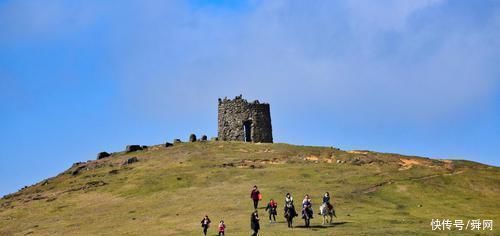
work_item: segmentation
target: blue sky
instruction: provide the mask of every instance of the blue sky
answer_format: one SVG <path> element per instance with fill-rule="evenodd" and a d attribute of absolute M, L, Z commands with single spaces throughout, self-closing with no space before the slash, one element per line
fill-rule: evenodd
<path fill-rule="evenodd" d="M 0 196 L 59 173 L 75 162 L 93 159 L 98 151 L 120 151 L 128 144 L 157 144 L 177 138 L 186 139 L 191 132 L 216 137 L 217 97 L 241 95 L 251 100 L 259 99 L 270 103 L 275 141 L 297 144 L 335 146 L 345 149 L 365 149 L 442 158 L 466 159 L 499 166 L 500 132 L 500 1 L 397 0 L 365 1 L 154 1 L 0 1 L 0 111 L 2 162 L 0 166 Z"/>

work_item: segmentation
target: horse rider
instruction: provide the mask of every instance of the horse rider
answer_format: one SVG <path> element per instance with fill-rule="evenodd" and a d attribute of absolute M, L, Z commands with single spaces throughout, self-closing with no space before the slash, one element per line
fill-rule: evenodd
<path fill-rule="evenodd" d="M 332 210 L 333 209 L 333 205 L 330 202 L 330 196 L 329 192 L 326 192 L 323 197 L 323 199 L 322 203 L 327 205 L 329 210 Z"/>
<path fill-rule="evenodd" d="M 285 197 L 285 201 L 284 212 L 287 213 L 285 212 L 289 209 L 291 209 L 294 216 L 296 216 L 296 213 L 293 201 L 293 198 L 290 193 L 287 193 Z"/>
<path fill-rule="evenodd" d="M 311 203 L 311 199 L 309 195 L 307 194 L 306 193 L 302 202 L 302 204 L 305 204 L 307 202 Z"/>
<path fill-rule="evenodd" d="M 307 194 L 306 194 L 303 200 L 302 204 L 302 208 L 303 214 L 307 214 L 308 212 L 306 211 L 310 211 L 311 215 L 310 213 L 311 217 L 309 218 L 313 218 L 313 212 L 311 199 L 309 195 Z"/>
<path fill-rule="evenodd" d="M 287 193 L 285 197 L 285 204 L 289 204 L 289 202 L 292 206 L 293 204 L 293 198 L 290 193 Z"/>
<path fill-rule="evenodd" d="M 324 203 L 329 204 L 330 200 L 330 197 L 329 192 L 326 192 L 323 197 L 323 202 L 321 203 Z"/>

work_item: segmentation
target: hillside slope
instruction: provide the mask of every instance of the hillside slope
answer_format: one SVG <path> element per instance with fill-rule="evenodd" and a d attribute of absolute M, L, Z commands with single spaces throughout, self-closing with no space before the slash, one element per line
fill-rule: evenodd
<path fill-rule="evenodd" d="M 449 161 L 363 151 L 344 151 L 327 147 L 296 146 L 284 144 L 257 144 L 233 142 L 199 142 L 176 144 L 170 147 L 152 146 L 146 150 L 129 153 L 115 153 L 109 158 L 77 164 L 59 175 L 4 197 L 0 201 L 0 235 L 201 235 L 199 221 L 207 213 L 214 222 L 209 232 L 214 236 L 216 223 L 223 217 L 228 227 L 227 235 L 249 235 L 249 218 L 253 207 L 249 195 L 252 185 L 258 185 L 266 201 L 273 197 L 279 204 L 279 221 L 283 223 L 282 206 L 285 193 L 291 192 L 298 203 L 306 192 L 311 195 L 316 213 L 322 195 L 326 190 L 332 194 L 338 217 L 333 226 L 321 226 L 321 218 L 316 214 L 310 229 L 297 227 L 292 230 L 288 230 L 285 223 L 269 224 L 264 209 L 258 209 L 262 219 L 262 235 L 379 235 L 448 234 L 452 231 L 432 231 L 430 225 L 431 219 L 469 220 L 478 219 L 490 219 L 494 221 L 493 231 L 478 231 L 464 230 L 461 234 L 500 235 L 497 225 L 500 221 L 500 168 L 466 161 Z M 137 156 L 138 162 L 124 165 L 125 160 Z M 296 217 L 295 226 L 302 226 L 304 222 Z"/>

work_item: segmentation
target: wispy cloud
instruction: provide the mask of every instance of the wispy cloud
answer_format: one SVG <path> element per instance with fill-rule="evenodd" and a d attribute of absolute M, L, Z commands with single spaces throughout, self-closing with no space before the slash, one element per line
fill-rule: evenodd
<path fill-rule="evenodd" d="M 469 20 L 460 11 L 449 7 L 445 1 L 395 1 L 369 2 L 345 1 L 320 1 L 312 3 L 299 1 L 264 1 L 255 3 L 245 10 L 220 7 L 217 12 L 211 7 L 193 8 L 182 2 L 167 1 L 127 2 L 112 5 L 99 2 L 72 4 L 57 1 L 42 5 L 38 2 L 12 2 L 1 7 L 2 32 L 11 36 L 40 36 L 61 34 L 98 24 L 105 27 L 95 39 L 104 40 L 109 46 L 106 52 L 113 60 L 111 70 L 116 71 L 116 78 L 123 86 L 124 97 L 153 110 L 157 107 L 172 107 L 190 110 L 200 105 L 209 105 L 217 96 L 243 93 L 281 103 L 302 103 L 305 110 L 311 102 L 334 109 L 340 108 L 355 111 L 369 111 L 373 116 L 399 115 L 419 118 L 426 117 L 434 118 L 450 114 L 490 94 L 499 72 L 490 61 L 499 58 L 498 31 L 499 20 L 494 13 L 476 17 L 472 25 L 452 23 Z M 176 107 L 176 100 L 183 100 L 183 106 Z M 498 13 L 498 9 L 485 11 Z M 439 10 L 448 7 L 448 11 Z"/>
<path fill-rule="evenodd" d="M 63 37 L 67 34 L 94 34 L 94 40 L 105 45 L 102 55 L 110 58 L 109 70 L 127 102 L 153 116 L 170 117 L 172 110 L 190 115 L 211 110 L 217 97 L 242 93 L 253 98 L 262 98 L 276 105 L 306 112 L 313 106 L 327 113 L 333 113 L 340 119 L 369 116 L 374 122 L 390 121 L 394 117 L 412 122 L 430 122 L 451 117 L 475 104 L 489 99 L 497 89 L 500 71 L 493 62 L 499 59 L 499 5 L 485 1 L 472 8 L 457 1 L 434 0 L 422 1 L 340 1 L 260 1 L 248 2 L 247 7 L 228 7 L 202 4 L 196 7 L 181 1 L 128 1 L 114 4 L 95 1 L 82 3 L 54 2 L 42 5 L 38 2 L 5 2 L 0 8 L 1 33 L 8 36 L 3 41 L 15 42 L 20 39 Z"/>
<path fill-rule="evenodd" d="M 395 116 L 419 120 L 437 119 L 450 116 L 490 95 L 498 81 L 498 69 L 490 62 L 499 57 L 497 28 L 499 21 L 495 13 L 478 16 L 470 26 L 468 20 L 458 9 L 440 10 L 449 7 L 445 1 L 386 1 L 382 4 L 373 2 L 360 4 L 352 1 L 322 1 L 311 4 L 299 1 L 261 2 L 250 11 L 236 12 L 222 10 L 216 13 L 202 9 L 193 10 L 181 4 L 135 6 L 132 19 L 114 18 L 123 25 L 112 30 L 111 35 L 120 35 L 119 39 L 111 41 L 126 96 L 141 104 L 195 110 L 200 106 L 210 106 L 217 96 L 242 93 L 271 100 L 281 106 L 292 106 L 306 111 L 312 103 L 335 111 L 341 109 L 355 115 L 370 115 L 375 119 Z M 177 100 L 182 100 L 182 107 L 175 106 Z M 466 22 L 462 26 L 453 22 Z M 136 91 L 139 84 L 143 91 Z"/>

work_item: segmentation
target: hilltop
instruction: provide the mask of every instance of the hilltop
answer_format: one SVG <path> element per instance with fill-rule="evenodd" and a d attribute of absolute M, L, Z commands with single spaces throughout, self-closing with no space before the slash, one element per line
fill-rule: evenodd
<path fill-rule="evenodd" d="M 316 213 L 322 195 L 326 190 L 331 193 L 338 217 L 333 226 L 321 226 L 320 216 L 316 215 L 312 222 L 313 228 L 307 229 L 298 227 L 292 230 L 287 229 L 286 223 L 269 224 L 264 209 L 258 209 L 262 219 L 262 235 L 376 235 L 447 234 L 451 231 L 437 232 L 431 230 L 430 221 L 437 218 L 455 220 L 490 219 L 494 221 L 493 231 L 478 231 L 483 234 L 500 234 L 496 224 L 500 223 L 500 168 L 463 160 L 439 160 L 413 156 L 367 151 L 344 151 L 336 148 L 236 142 L 209 141 L 189 143 L 177 143 L 172 146 L 158 145 L 134 152 L 119 152 L 103 159 L 75 164 L 63 173 L 3 197 L 0 201 L 0 235 L 201 235 L 199 221 L 207 213 L 214 223 L 210 231 L 215 236 L 215 224 L 222 218 L 227 222 L 227 235 L 249 235 L 249 216 L 253 208 L 249 195 L 252 185 L 258 185 L 266 201 L 273 197 L 279 202 L 279 221 L 283 223 L 282 206 L 285 193 L 291 192 L 298 202 L 306 192 L 311 195 Z M 467 230 L 459 233 L 473 235 L 479 232 Z M 295 218 L 295 226 L 304 225 L 302 220 Z"/>

